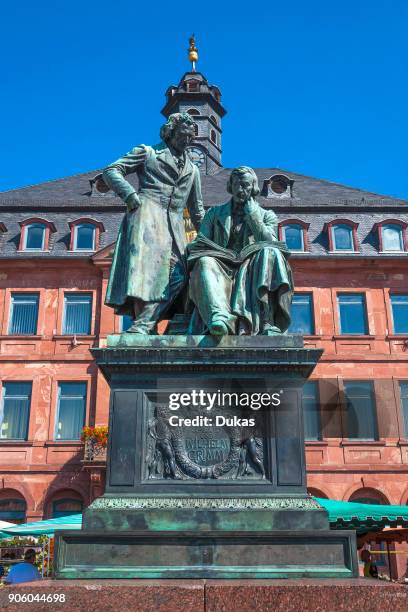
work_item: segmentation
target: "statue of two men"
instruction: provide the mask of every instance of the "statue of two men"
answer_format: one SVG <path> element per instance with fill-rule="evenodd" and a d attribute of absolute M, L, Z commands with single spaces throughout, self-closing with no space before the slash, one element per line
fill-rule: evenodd
<path fill-rule="evenodd" d="M 228 334 L 270 335 L 283 333 L 290 324 L 290 304 L 293 291 L 293 284 L 286 245 L 277 239 L 277 217 L 272 211 L 263 209 L 255 199 L 259 192 L 257 177 L 250 167 L 239 167 L 232 171 L 227 188 L 232 197 L 228 203 L 210 208 L 204 215 L 199 170 L 191 161 L 186 150 L 194 138 L 194 119 L 188 113 L 174 113 L 160 131 L 163 143 L 153 147 L 140 145 L 108 167 L 102 174 L 104 182 L 125 201 L 128 210 L 122 222 L 116 244 L 105 303 L 115 308 L 116 314 L 130 314 L 135 321 L 128 332 L 147 334 L 154 333 L 157 322 L 162 319 L 182 290 L 188 286 L 189 297 L 194 306 L 189 328 L 191 334 L 209 333 L 218 336 Z M 183 212 L 187 208 L 198 235 L 186 248 Z M 138 173 L 139 192 L 124 178 L 132 172 Z"/>

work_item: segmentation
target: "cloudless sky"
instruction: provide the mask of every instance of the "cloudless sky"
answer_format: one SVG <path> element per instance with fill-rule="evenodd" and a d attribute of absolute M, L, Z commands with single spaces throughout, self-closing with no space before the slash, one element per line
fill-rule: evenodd
<path fill-rule="evenodd" d="M 101 168 L 139 143 L 152 144 L 157 142 L 166 87 L 177 83 L 190 66 L 187 58 L 188 38 L 194 31 L 200 56 L 197 68 L 223 92 L 222 101 L 228 112 L 223 121 L 223 165 L 228 167 L 244 164 L 262 168 L 272 166 L 408 199 L 407 145 L 408 83 L 407 74 L 408 0 L 317 0 L 230 2 L 223 1 L 189 2 L 134 0 L 31 1 L 0 3 L 0 191 Z"/>

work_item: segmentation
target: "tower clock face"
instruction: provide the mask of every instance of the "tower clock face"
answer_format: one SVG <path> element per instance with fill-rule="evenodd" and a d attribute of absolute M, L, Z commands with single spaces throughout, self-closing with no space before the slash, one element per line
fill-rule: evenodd
<path fill-rule="evenodd" d="M 192 162 L 198 167 L 200 167 L 204 164 L 205 160 L 205 156 L 202 150 L 196 147 L 191 147 L 189 148 L 188 149 L 188 153 Z"/>

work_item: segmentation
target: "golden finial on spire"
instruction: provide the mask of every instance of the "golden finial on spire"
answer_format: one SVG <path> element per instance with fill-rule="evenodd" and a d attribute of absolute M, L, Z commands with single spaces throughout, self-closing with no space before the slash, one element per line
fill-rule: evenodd
<path fill-rule="evenodd" d="M 190 38 L 189 40 L 190 46 L 188 50 L 189 61 L 192 63 L 192 72 L 196 72 L 196 61 L 198 61 L 198 50 L 196 46 L 195 45 L 195 35 L 193 34 Z"/>

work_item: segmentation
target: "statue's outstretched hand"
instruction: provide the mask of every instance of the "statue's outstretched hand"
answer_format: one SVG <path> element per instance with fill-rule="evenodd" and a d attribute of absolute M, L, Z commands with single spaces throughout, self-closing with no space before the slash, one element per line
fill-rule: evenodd
<path fill-rule="evenodd" d="M 127 197 L 125 201 L 125 202 L 127 206 L 128 212 L 130 212 L 137 209 L 140 205 L 140 201 L 138 196 L 135 192 Z"/>

